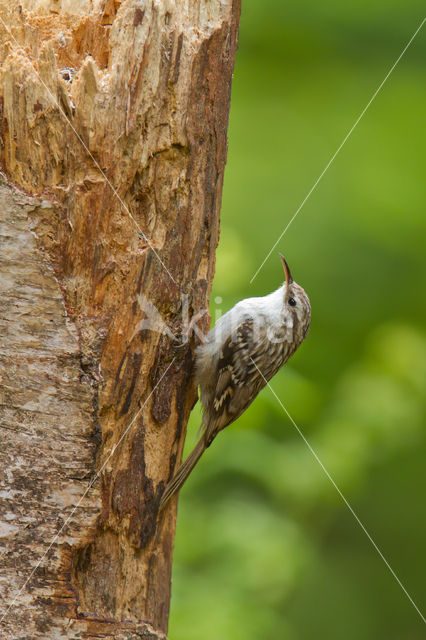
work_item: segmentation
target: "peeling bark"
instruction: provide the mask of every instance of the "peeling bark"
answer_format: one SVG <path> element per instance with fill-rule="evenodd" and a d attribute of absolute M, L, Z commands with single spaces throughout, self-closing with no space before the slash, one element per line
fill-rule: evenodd
<path fill-rule="evenodd" d="M 160 520 L 157 514 L 161 493 L 181 456 L 187 419 L 196 397 L 191 375 L 196 335 L 185 341 L 186 322 L 207 308 L 219 230 L 219 213 L 225 160 L 231 79 L 237 39 L 239 0 L 190 0 L 180 3 L 169 0 L 21 0 L 20 5 L 0 0 L 0 231 L 0 626 L 2 638 L 65 638 L 158 639 L 167 632 L 175 510 L 172 506 Z M 169 331 L 157 333 L 145 328 L 142 296 L 157 307 Z M 198 324 L 207 330 L 208 313 Z"/>

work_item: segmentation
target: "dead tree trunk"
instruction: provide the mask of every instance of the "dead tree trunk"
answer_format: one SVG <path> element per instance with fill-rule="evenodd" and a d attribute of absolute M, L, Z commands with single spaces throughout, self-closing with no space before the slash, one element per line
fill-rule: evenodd
<path fill-rule="evenodd" d="M 190 379 L 196 337 L 185 340 L 187 321 L 206 309 L 214 267 L 224 166 L 231 79 L 237 39 L 239 0 L 0 0 L 0 235 L 0 636 L 6 638 L 160 639 L 167 631 L 175 508 L 158 518 L 158 505 L 164 485 L 181 457 L 187 419 L 197 395 Z M 158 311 L 169 329 L 158 333 L 146 327 L 147 298 Z M 205 313 L 199 326 L 205 330 L 209 320 Z"/>

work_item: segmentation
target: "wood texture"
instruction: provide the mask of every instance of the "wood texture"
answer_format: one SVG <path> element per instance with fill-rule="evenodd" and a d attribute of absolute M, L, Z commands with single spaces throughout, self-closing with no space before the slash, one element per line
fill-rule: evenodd
<path fill-rule="evenodd" d="M 239 1 L 57 0 L 42 0 L 13 3 L 0 0 L 0 161 L 3 174 L 0 187 L 0 629 L 4 638 L 161 638 L 167 632 L 175 510 L 172 506 L 159 522 L 158 507 L 163 488 L 181 457 L 187 419 L 197 395 L 190 378 L 196 335 L 186 340 L 187 321 L 200 315 L 199 327 L 208 327 L 207 307 L 217 245 L 232 71 L 237 40 Z M 162 333 L 144 329 L 143 299 L 154 304 L 170 330 Z"/>

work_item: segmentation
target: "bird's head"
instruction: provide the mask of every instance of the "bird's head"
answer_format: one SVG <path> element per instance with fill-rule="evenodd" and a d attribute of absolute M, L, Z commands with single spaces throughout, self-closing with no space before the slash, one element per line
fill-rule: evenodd
<path fill-rule="evenodd" d="M 309 328 L 311 315 L 311 308 L 309 299 L 303 288 L 296 283 L 293 279 L 288 265 L 284 257 L 280 254 L 285 274 L 285 281 L 283 287 L 284 292 L 283 303 L 283 315 L 285 319 L 290 320 L 293 328 L 294 338 L 299 344 L 306 336 Z"/>

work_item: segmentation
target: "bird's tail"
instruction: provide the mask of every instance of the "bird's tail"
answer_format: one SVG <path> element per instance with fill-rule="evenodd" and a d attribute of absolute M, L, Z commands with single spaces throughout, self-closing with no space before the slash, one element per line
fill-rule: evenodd
<path fill-rule="evenodd" d="M 167 485 L 162 496 L 160 504 L 160 511 L 163 509 L 175 493 L 180 490 L 180 489 L 195 466 L 206 448 L 204 437 L 201 437 L 193 450 L 181 465 L 181 466 Z"/>

